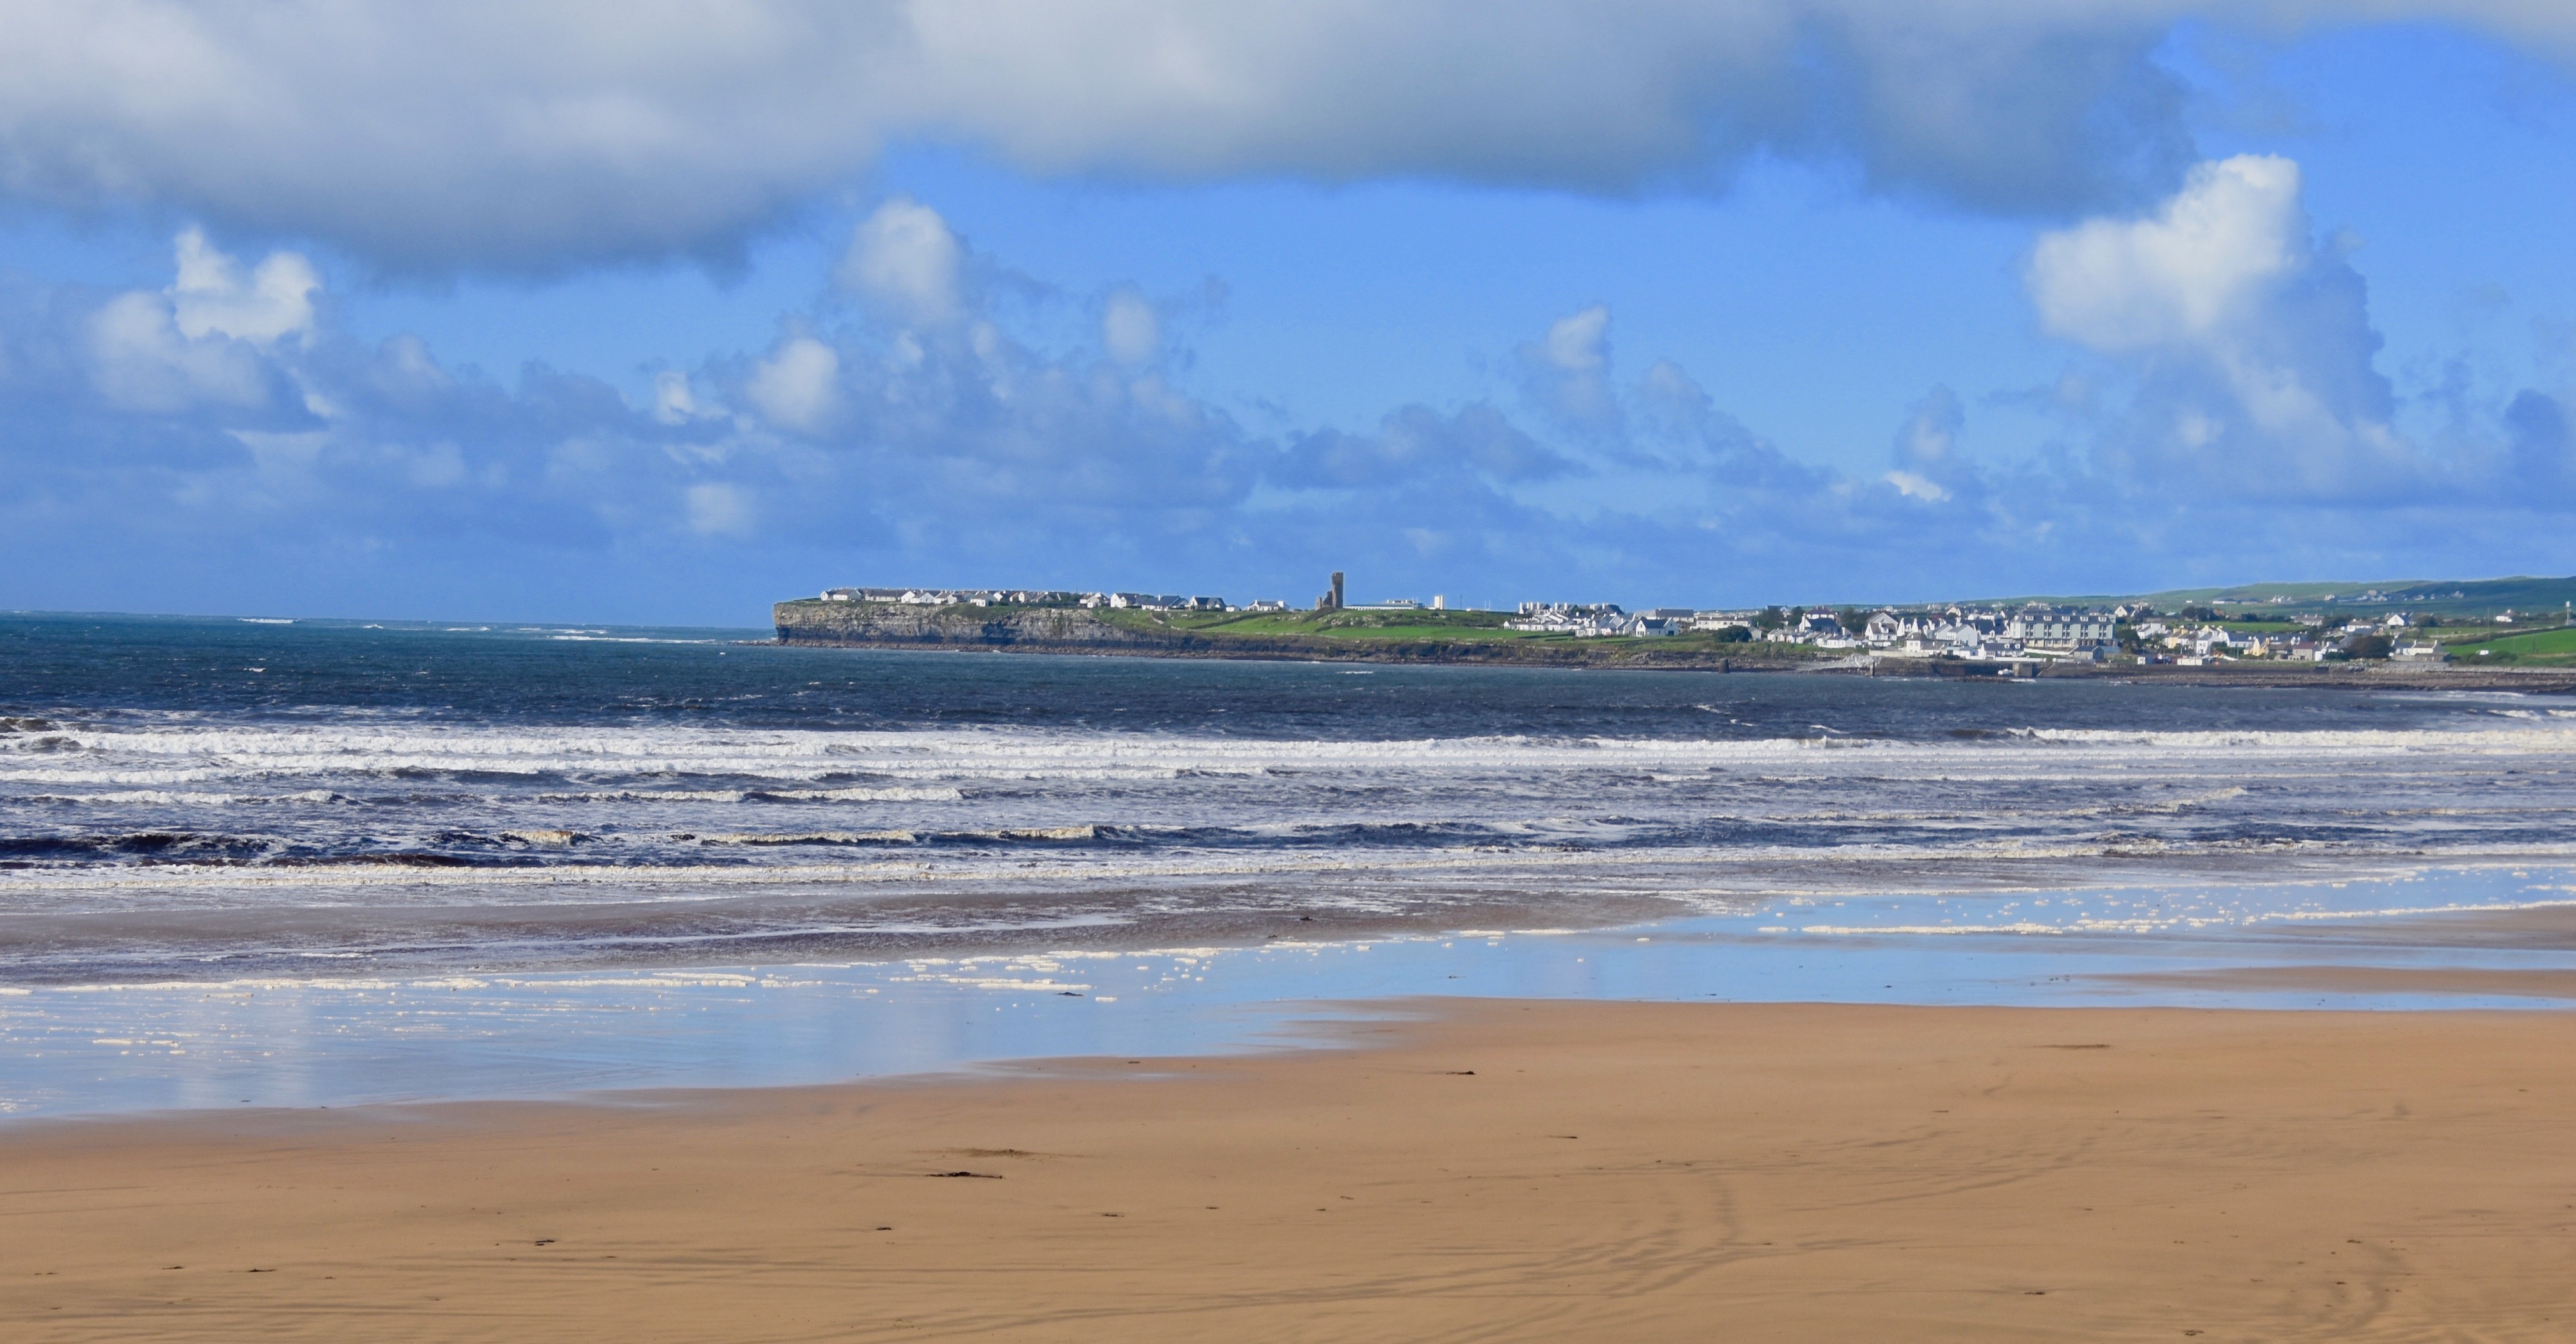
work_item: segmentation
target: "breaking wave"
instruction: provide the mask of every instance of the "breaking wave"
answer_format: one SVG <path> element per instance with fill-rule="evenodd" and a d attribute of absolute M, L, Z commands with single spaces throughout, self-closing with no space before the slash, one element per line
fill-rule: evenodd
<path fill-rule="evenodd" d="M 186 969 L 176 928 L 192 919 L 266 933 L 296 957 L 399 944 L 472 964 L 621 939 L 826 936 L 836 929 L 1141 926 L 1240 935 L 1251 911 L 1294 927 L 1409 917 L 1489 928 L 1503 908 L 1555 927 L 1764 892 L 1969 891 L 2138 879 L 2141 874 L 2314 875 L 2344 867 L 2566 858 L 2576 802 L 2576 716 L 2532 698 L 1894 685 L 1844 679 L 1298 668 L 757 651 L 583 628 L 386 636 L 325 684 L 281 652 L 204 651 L 199 679 L 156 673 L 115 705 L 0 697 L 0 918 L 165 931 L 162 951 L 97 935 L 121 960 Z M 438 700 L 416 649 L 440 653 L 445 677 L 485 689 Z M 256 664 L 265 701 L 206 704 Z M 251 632 L 273 641 L 329 638 L 303 625 Z"/>

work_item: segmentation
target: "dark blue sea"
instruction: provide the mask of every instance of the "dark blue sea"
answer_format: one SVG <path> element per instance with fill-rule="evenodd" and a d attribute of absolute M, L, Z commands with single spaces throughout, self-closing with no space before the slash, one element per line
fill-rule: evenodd
<path fill-rule="evenodd" d="M 1402 1012 L 1417 995 L 2344 1007 L 2511 1006 L 2528 999 L 2266 987 L 2266 966 L 2571 968 L 2576 940 L 2520 923 L 2575 900 L 2576 706 L 2555 697 L 1710 674 L 1329 665 L 782 648 L 759 631 L 0 615 L 0 1118 L 175 1107 L 281 1106 L 847 1079 L 1040 1056 L 1283 1047 L 1350 1013 Z"/>
<path fill-rule="evenodd" d="M 0 626 L 0 983 L 100 983 L 340 970 L 532 969 L 1211 943 L 1496 927 L 1593 927 L 1740 908 L 1786 895 L 1863 892 L 1994 893 L 2156 881 L 2313 876 L 2407 864 L 2562 860 L 2576 808 L 2576 705 L 2546 697 L 2132 686 L 2090 681 L 1985 684 L 1793 675 L 1400 667 L 786 648 L 753 631 L 16 615 Z"/>

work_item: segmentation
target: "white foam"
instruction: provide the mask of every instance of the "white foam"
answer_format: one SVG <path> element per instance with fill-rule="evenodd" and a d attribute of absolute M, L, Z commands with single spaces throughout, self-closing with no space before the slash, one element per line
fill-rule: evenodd
<path fill-rule="evenodd" d="M 900 786 L 809 789 L 776 788 L 716 790 L 660 789 L 634 789 L 533 795 L 533 801 L 585 803 L 615 802 L 654 803 L 776 801 L 809 802 L 954 802 L 965 797 L 959 788 L 936 786 Z"/>
<path fill-rule="evenodd" d="M 69 727 L 51 736 L 76 742 L 81 760 L 62 752 L 0 751 L 0 786 L 83 784 L 142 787 L 293 776 L 476 773 L 534 776 L 606 772 L 679 778 L 716 775 L 812 783 L 837 775 L 872 775 L 921 785 L 995 781 L 1106 781 L 1326 771 L 1421 775 L 1495 775 L 1616 769 L 1683 782 L 1715 772 L 1807 761 L 1835 775 L 1851 768 L 2008 775 L 2181 765 L 2212 752 L 2238 763 L 2296 764 L 2415 757 L 2576 757 L 2576 728 L 2514 719 L 2481 729 L 2162 732 L 2031 728 L 1984 740 L 1923 742 L 1851 737 L 1797 737 L 1736 740 L 1491 737 L 1389 741 L 1285 741 L 1040 730 L 872 732 L 679 728 L 532 730 L 430 726 L 220 727 L 189 724 L 134 728 Z"/>
<path fill-rule="evenodd" d="M 1816 736 L 1732 739 L 1499 736 L 1395 741 L 1284 740 L 1022 728 L 838 731 L 679 726 L 543 728 L 442 725 L 413 714 L 344 713 L 320 724 L 234 724 L 172 713 L 65 727 L 39 740 L 75 748 L 42 752 L 0 738 L 0 802 L 45 831 L 217 830 L 204 819 L 128 814 L 66 822 L 64 808 L 320 808 L 219 824 L 222 832 L 283 853 L 450 847 L 445 835 L 543 837 L 494 852 L 528 867 L 201 866 L 47 857 L 0 873 L 6 910 L 38 909 L 59 898 L 145 904 L 361 901 L 408 889 L 447 901 L 688 900 L 771 886 L 914 888 L 963 884 L 1074 889 L 1303 877 L 1536 884 L 1682 899 L 1742 872 L 1812 872 L 1800 885 L 1847 888 L 1866 864 L 1877 882 L 1998 883 L 2003 863 L 2051 865 L 2055 882 L 2089 864 L 2236 855 L 2279 866 L 2322 855 L 2557 858 L 2567 847 L 2542 841 L 2576 806 L 2576 730 L 2563 718 L 2480 717 L 2476 728 L 2243 732 L 2032 729 L 1999 737 L 1918 741 Z M 919 839 L 969 843 L 833 853 L 805 846 Z M 1366 910 L 1402 904 L 1350 882 L 1330 897 Z M 1699 843 L 1721 832 L 1761 837 L 1761 843 Z"/>
<path fill-rule="evenodd" d="M 291 803 L 329 803 L 345 801 L 343 795 L 331 790 L 315 789 L 279 794 L 246 794 L 200 791 L 135 789 L 86 794 L 35 794 L 28 797 L 31 802 L 94 805 L 228 806 Z"/>
<path fill-rule="evenodd" d="M 558 641 L 626 643 L 637 644 L 711 645 L 726 642 L 718 639 L 690 639 L 600 635 L 594 634 L 554 634 L 548 638 Z"/>

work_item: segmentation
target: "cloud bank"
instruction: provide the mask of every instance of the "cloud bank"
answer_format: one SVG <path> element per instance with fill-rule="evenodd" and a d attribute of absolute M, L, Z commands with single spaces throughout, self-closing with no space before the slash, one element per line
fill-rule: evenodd
<path fill-rule="evenodd" d="M 2218 5 L 2199 0 L 1544 0 L 1498 7 L 1455 0 L 1250 6 L 1205 0 L 1072 0 L 1035 6 L 991 0 L 461 0 L 435 5 L 315 0 L 212 6 L 169 0 L 7 0 L 0 21 L 0 199 L 82 214 L 143 209 L 243 233 L 315 239 L 394 270 L 547 273 L 615 260 L 731 256 L 745 232 L 857 179 L 887 143 L 916 140 L 975 145 L 1031 172 L 1183 181 L 1274 174 L 1330 182 L 1402 176 L 1616 194 L 1717 183 L 1755 152 L 1849 167 L 1871 186 L 1983 211 L 2054 213 L 2137 205 L 2172 188 L 2195 157 L 2178 84 L 2153 58 L 2175 22 L 2191 19 L 2283 32 L 2318 23 L 2425 18 L 2468 23 L 2561 56 L 2576 55 L 2576 18 L 2564 7 L 2500 0 Z M 857 286 L 936 282 L 937 256 L 888 254 L 889 273 L 844 277 Z"/>
<path fill-rule="evenodd" d="M 2129 587 L 2209 565 L 2370 563 L 2392 536 L 2494 516 L 2575 513 L 2576 442 L 2564 404 L 2540 389 L 2498 389 L 2437 439 L 2404 432 L 2401 400 L 2378 369 L 2363 277 L 2313 236 L 2295 162 L 2250 155 L 2194 165 L 2168 198 L 2038 234 L 2024 271 L 2035 322 L 2067 343 L 2070 370 L 2058 388 L 2016 395 L 2055 414 L 2059 439 L 2026 460 L 1976 452 L 1982 398 L 1930 387 L 1893 423 L 1882 468 L 1846 470 L 1798 460 L 1723 408 L 1676 362 L 1623 368 L 1612 308 L 1587 304 L 1533 332 L 1498 375 L 1506 399 L 1394 406 L 1370 424 L 1258 433 L 1180 380 L 1190 358 L 1153 301 L 1129 284 L 1052 301 L 1090 319 L 1054 349 L 1014 331 L 976 277 L 1007 273 L 923 202 L 893 199 L 862 220 L 814 306 L 783 314 L 768 345 L 659 371 L 638 403 L 602 381 L 531 364 L 507 382 L 447 367 L 415 336 L 367 342 L 340 328 L 314 267 L 290 250 L 248 262 L 182 230 L 166 287 L 115 292 L 24 284 L 0 296 L 0 467 L 19 486 L 0 503 L 0 559 L 31 575 L 73 556 L 112 592 L 203 574 L 269 592 L 286 566 L 351 586 L 343 608 L 397 615 L 460 574 L 486 592 L 529 582 L 570 584 L 555 612 L 755 620 L 741 587 L 774 573 L 776 593 L 862 579 L 1218 588 L 1236 597 L 1291 594 L 1314 573 L 1344 567 L 1388 586 L 1496 602 L 1520 596 L 1696 601 L 1901 597 L 2025 586 L 2035 572 L 2069 586 Z"/>

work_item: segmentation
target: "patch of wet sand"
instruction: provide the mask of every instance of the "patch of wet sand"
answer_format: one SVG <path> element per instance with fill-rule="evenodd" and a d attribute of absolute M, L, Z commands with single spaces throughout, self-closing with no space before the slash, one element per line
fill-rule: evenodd
<path fill-rule="evenodd" d="M 2535 950 L 2576 950 L 2576 902 L 2506 910 L 2449 912 L 2410 917 L 2344 921 L 2321 920 L 2268 925 L 2264 933 L 2305 940 L 2414 948 L 2441 947 Z"/>
<path fill-rule="evenodd" d="M 2576 969 L 2509 970 L 2452 966 L 2386 967 L 2335 965 L 2286 965 L 2218 968 L 2191 971 L 2111 974 L 2093 977 L 2095 982 L 2136 988 L 2198 990 L 2217 992 L 2266 991 L 2310 992 L 2333 995 L 2440 996 L 2543 999 L 2576 1002 Z"/>

